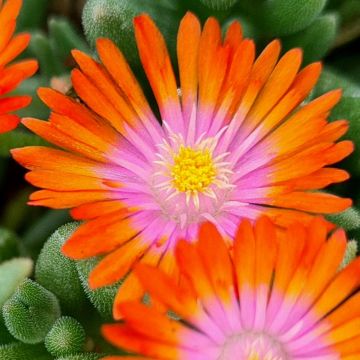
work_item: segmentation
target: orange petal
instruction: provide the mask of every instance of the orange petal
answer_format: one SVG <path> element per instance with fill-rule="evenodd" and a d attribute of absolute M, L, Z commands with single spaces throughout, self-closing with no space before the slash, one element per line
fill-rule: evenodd
<path fill-rule="evenodd" d="M 144 293 L 144 289 L 138 279 L 134 274 L 134 272 L 130 272 L 130 273 L 126 278 L 119 288 L 114 300 L 113 309 L 113 316 L 115 320 L 122 320 L 123 316 L 120 310 L 120 305 L 127 301 L 133 301 L 137 300 L 140 301 L 143 297 Z"/>
<path fill-rule="evenodd" d="M 199 232 L 199 240 L 197 244 L 198 251 L 206 270 L 208 276 L 214 289 L 214 293 L 218 295 L 222 300 L 226 302 L 230 300 L 230 290 L 233 286 L 234 283 L 233 278 L 233 271 L 228 249 L 220 234 L 214 225 L 210 223 L 205 223 L 201 225 Z"/>
<path fill-rule="evenodd" d="M 22 6 L 22 0 L 7 0 L 3 5 L 0 12 L 0 24 L 1 24 L 7 20 L 11 19 L 15 19 L 18 17 L 20 10 Z"/>
<path fill-rule="evenodd" d="M 287 194 L 278 195 L 275 199 L 264 199 L 264 201 L 260 200 L 259 202 L 280 207 L 288 208 L 315 213 L 329 214 L 343 211 L 350 207 L 352 203 L 352 199 L 341 198 L 337 196 L 329 194 L 324 193 L 296 192 L 295 191 Z"/>
<path fill-rule="evenodd" d="M 334 277 L 343 258 L 346 247 L 346 237 L 344 231 L 338 229 L 321 248 L 316 258 L 308 277 L 308 280 L 306 286 L 306 296 L 316 300 L 318 295 L 322 293 L 324 289 Z"/>
<path fill-rule="evenodd" d="M 50 190 L 59 191 L 84 191 L 91 190 L 89 191 L 105 190 L 108 188 L 103 185 L 103 181 L 99 178 L 72 174 L 68 173 L 63 173 L 58 171 L 40 170 L 33 170 L 35 171 L 28 172 L 25 177 L 28 182 L 35 186 L 45 188 Z"/>
<path fill-rule="evenodd" d="M 184 117 L 189 120 L 192 109 L 192 107 L 196 105 L 198 78 L 198 57 L 199 45 L 201 30 L 200 22 L 192 13 L 188 12 L 183 18 L 180 23 L 177 41 L 177 50 L 179 70 L 180 80 L 182 95 L 182 100 L 183 112 L 185 112 Z"/>
<path fill-rule="evenodd" d="M 163 36 L 149 16 L 145 14 L 135 17 L 134 21 L 136 42 L 142 64 L 153 91 L 161 112 L 162 118 L 167 120 L 170 123 L 174 122 L 175 128 L 181 128 L 182 124 L 182 118 L 178 94 L 176 81 L 169 56 Z"/>
<path fill-rule="evenodd" d="M 22 122 L 26 127 L 47 141 L 62 148 L 84 156 L 92 160 L 103 162 L 106 160 L 104 153 L 105 149 L 109 147 L 108 143 L 103 142 L 94 136 L 89 136 L 87 138 L 93 141 L 86 141 L 86 138 L 80 136 L 85 134 L 89 135 L 89 133 L 86 129 L 76 125 L 76 123 L 71 121 L 71 119 L 54 113 L 52 113 L 50 120 L 56 120 L 54 121 L 42 121 L 37 119 L 27 118 L 23 119 Z M 61 118 L 67 124 L 62 126 L 58 124 L 56 118 Z M 100 145 L 94 148 L 94 144 Z M 74 131 L 75 128 L 79 131 Z M 67 131 L 65 133 L 61 130 Z"/>
<path fill-rule="evenodd" d="M 344 269 L 339 273 L 337 274 L 335 278 L 325 291 L 321 295 L 321 296 L 315 305 L 316 311 L 321 314 L 326 314 L 333 309 L 337 307 L 344 300 L 355 290 L 359 287 L 360 283 L 360 258 L 358 258 L 353 261 Z"/>
<path fill-rule="evenodd" d="M 149 356 L 155 359 L 173 360 L 178 359 L 178 355 L 176 347 L 157 341 L 154 341 L 144 337 L 139 336 L 139 333 L 132 330 L 127 326 L 122 325 L 118 324 L 113 324 L 111 325 L 104 325 L 102 328 L 102 333 L 105 338 L 111 343 L 116 346 L 121 348 L 125 348 L 131 351 Z"/>
<path fill-rule="evenodd" d="M 61 150 L 53 149 L 48 147 L 36 146 L 30 146 L 32 147 L 27 147 L 11 150 L 12 155 L 16 161 L 26 168 L 30 170 L 42 169 L 43 170 L 50 170 L 69 173 L 70 174 L 75 174 L 87 176 L 94 176 L 96 171 L 92 170 L 97 166 L 97 163 Z"/>
<path fill-rule="evenodd" d="M 286 183 L 291 186 L 296 190 L 315 190 L 324 188 L 330 184 L 342 182 L 350 178 L 350 176 L 348 172 L 344 170 L 335 168 L 322 168 L 311 174 L 303 177 L 300 177 L 289 182 Z"/>
<path fill-rule="evenodd" d="M 280 52 L 281 46 L 279 40 L 275 40 L 265 47 L 265 48 L 255 62 L 251 73 L 250 80 L 248 87 L 245 93 L 240 106 L 241 112 L 243 115 L 245 117 L 253 104 L 257 96 L 261 90 L 268 79 L 274 68 L 278 59 Z"/>
<path fill-rule="evenodd" d="M 226 33 L 225 36 L 224 43 L 225 45 L 229 45 L 233 49 L 233 53 L 236 53 L 235 52 L 242 41 L 243 37 L 243 33 L 241 25 L 238 21 L 233 21 L 228 28 Z"/>
<path fill-rule="evenodd" d="M 245 286 L 248 286 L 253 289 L 255 286 L 255 271 L 256 261 L 255 256 L 256 250 L 255 235 L 251 224 L 249 220 L 245 219 L 241 221 L 235 237 L 234 246 L 234 263 L 238 284 L 239 291 Z"/>
<path fill-rule="evenodd" d="M 0 114 L 4 113 L 9 112 L 15 111 L 27 106 L 31 103 L 31 99 L 32 100 L 30 96 L 15 96 L 17 97 L 1 98 L 0 101 Z"/>
<path fill-rule="evenodd" d="M 20 119 L 18 116 L 11 114 L 2 114 L 4 115 L 0 115 L 0 134 L 3 133 L 10 131 L 16 128 L 20 121 Z"/>
<path fill-rule="evenodd" d="M 78 102 L 52 89 L 44 88 L 38 88 L 38 94 L 42 101 L 52 110 L 59 114 L 67 116 L 86 128 L 93 133 L 101 136 L 107 143 L 114 143 L 118 137 L 116 132 L 105 120 L 101 120 L 86 107 Z"/>
<path fill-rule="evenodd" d="M 95 202 L 108 199 L 112 199 L 112 193 L 108 191 L 103 191 L 99 190 L 95 191 L 60 191 L 44 190 L 40 190 L 31 194 L 30 197 L 29 205 L 50 207 L 56 209 L 65 209 L 81 205 L 82 204 L 90 202 Z"/>
<path fill-rule="evenodd" d="M 92 289 L 112 284 L 121 279 L 125 276 L 132 266 L 143 254 L 149 244 L 143 241 L 141 235 L 132 239 L 117 249 L 112 252 L 99 262 L 99 264 L 91 271 L 89 278 L 89 284 Z"/>
<path fill-rule="evenodd" d="M 346 322 L 352 319 L 360 316 L 360 291 L 355 294 L 348 299 L 342 304 L 338 307 L 329 315 L 326 318 L 334 327 L 341 324 Z"/>
<path fill-rule="evenodd" d="M 107 216 L 92 220 L 82 225 L 76 230 L 68 241 L 64 245 L 62 249 L 63 253 L 67 256 L 74 259 L 82 259 L 101 254 L 111 251 L 136 235 L 139 231 L 139 229 L 135 229 L 131 220 L 124 211 L 119 211 Z"/>
<path fill-rule="evenodd" d="M 96 113 L 105 119 L 117 130 L 121 133 L 124 133 L 124 124 L 126 120 L 116 109 L 111 103 L 110 101 L 80 70 L 74 69 L 71 75 L 72 83 L 76 92 L 87 105 Z"/>
<path fill-rule="evenodd" d="M 255 226 L 255 232 L 256 242 L 255 255 L 256 257 L 255 262 L 256 266 L 255 271 L 255 285 L 261 285 L 265 284 L 269 286 L 272 275 L 274 269 L 277 252 L 277 240 L 276 229 L 272 222 L 266 217 L 262 216 L 256 221 Z M 265 258 L 263 255 L 267 254 Z"/>
<path fill-rule="evenodd" d="M 294 80 L 299 69 L 302 59 L 302 53 L 300 49 L 292 49 L 283 56 L 275 67 L 269 78 L 258 96 L 247 117 L 249 124 L 249 131 L 255 127 L 274 105 L 276 105 L 283 95 L 288 91 Z"/>
<path fill-rule="evenodd" d="M 141 262 L 137 266 L 134 271 L 136 276 L 140 281 L 145 291 L 148 291 L 150 295 L 168 308 L 174 311 L 181 316 L 185 317 L 192 313 L 196 306 L 195 300 L 192 296 L 192 293 L 183 288 L 178 287 L 178 279 L 175 279 L 156 268 L 152 266 L 146 265 Z M 153 279 L 153 281 L 148 281 L 149 277 Z"/>
<path fill-rule="evenodd" d="M 5 49 L 0 54 L 0 68 L 7 64 L 14 59 L 25 50 L 28 45 L 30 41 L 30 34 L 20 34 L 13 37 L 7 45 Z"/>
<path fill-rule="evenodd" d="M 191 244 L 184 240 L 180 240 L 177 245 L 175 253 L 178 265 L 181 273 L 192 287 L 195 292 L 199 298 L 206 298 L 213 293 L 212 285 L 209 279 L 204 265 L 203 264 L 200 256 L 195 245 Z"/>
<path fill-rule="evenodd" d="M 138 332 L 140 336 L 144 336 L 148 338 L 176 346 L 178 341 L 178 334 L 182 327 L 180 322 L 172 320 L 165 314 L 161 314 L 155 309 L 138 302 L 131 301 L 120 304 L 119 308 L 125 319 L 128 326 Z M 143 322 L 145 318 L 147 322 Z"/>
<path fill-rule="evenodd" d="M 112 213 L 120 210 L 127 214 L 128 212 L 124 206 L 120 201 L 104 201 L 102 202 L 98 202 L 86 204 L 81 205 L 71 210 L 71 216 L 76 220 L 88 220 L 96 218 L 102 216 L 106 216 Z"/>
<path fill-rule="evenodd" d="M 287 287 L 290 282 L 295 271 L 300 261 L 302 255 L 307 234 L 305 230 L 303 225 L 295 224 L 291 225 L 287 231 L 285 236 L 280 238 L 279 245 L 279 250 L 276 264 L 274 284 L 274 288 L 278 289 L 281 293 L 285 293 Z"/>

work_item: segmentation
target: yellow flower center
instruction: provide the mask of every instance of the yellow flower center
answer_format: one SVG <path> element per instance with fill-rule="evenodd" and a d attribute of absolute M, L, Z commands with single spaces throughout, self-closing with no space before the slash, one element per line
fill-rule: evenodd
<path fill-rule="evenodd" d="M 202 192 L 213 182 L 216 176 L 216 168 L 214 165 L 211 154 L 209 150 L 195 150 L 190 147 L 181 146 L 177 155 L 174 156 L 174 164 L 171 170 L 171 175 L 173 179 L 173 184 L 176 189 L 181 192 Z"/>
<path fill-rule="evenodd" d="M 259 353 L 253 353 L 249 355 L 247 359 L 248 360 L 260 360 L 260 358 L 258 354 Z"/>

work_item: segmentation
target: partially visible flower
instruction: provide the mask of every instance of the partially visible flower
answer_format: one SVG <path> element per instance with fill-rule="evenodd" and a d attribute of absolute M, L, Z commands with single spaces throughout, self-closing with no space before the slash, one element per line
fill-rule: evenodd
<path fill-rule="evenodd" d="M 4 2 L 0 0 L 0 134 L 14 129 L 18 125 L 20 118 L 16 115 L 11 113 L 27 106 L 31 101 L 31 96 L 16 96 L 4 97 L 4 95 L 12 91 L 25 79 L 31 76 L 37 71 L 38 65 L 36 60 L 25 60 L 9 65 L 15 58 L 25 50 L 29 43 L 30 39 L 30 34 L 26 33 L 15 35 L 16 21 L 22 5 L 22 0 L 8 0 Z"/>
<path fill-rule="evenodd" d="M 192 244 L 183 240 L 176 246 L 176 258 L 181 278 L 180 284 L 159 269 L 148 265 L 138 265 L 134 272 L 157 305 L 152 307 L 135 301 L 120 304 L 119 309 L 126 323 L 103 326 L 103 334 L 113 344 L 129 351 L 144 355 L 143 359 L 222 360 L 238 359 L 245 360 L 338 360 L 355 360 L 360 358 L 360 257 L 351 262 L 345 269 L 338 271 L 346 249 L 346 239 L 343 230 L 336 230 L 328 240 L 326 226 L 321 218 L 314 219 L 308 227 L 298 224 L 292 226 L 280 237 L 274 225 L 268 218 L 261 217 L 253 227 L 248 220 L 244 220 L 239 227 L 231 251 L 213 224 L 206 223 L 200 227 L 198 243 Z M 165 312 L 168 308 L 180 316 L 181 321 L 172 320 Z M 105 359 L 121 359 L 122 357 L 113 356 Z"/>
<path fill-rule="evenodd" d="M 31 194 L 30 204 L 59 208 L 72 208 L 73 218 L 87 220 L 62 247 L 65 254 L 74 259 L 107 254 L 90 275 L 90 286 L 94 288 L 113 283 L 126 275 L 138 261 L 157 265 L 177 277 L 173 252 L 179 238 L 186 238 L 190 243 L 197 235 L 199 223 L 210 221 L 231 238 L 241 218 L 256 219 L 261 213 L 271 217 L 279 227 L 286 227 L 296 219 L 308 223 L 316 213 L 337 213 L 347 208 L 352 201 L 318 191 L 328 185 L 347 180 L 347 172 L 330 166 L 348 155 L 354 149 L 350 141 L 335 142 L 348 130 L 347 120 L 327 122 L 328 113 L 341 97 L 340 90 L 332 91 L 309 103 L 302 104 L 317 81 L 321 70 L 320 63 L 311 64 L 300 71 L 302 54 L 300 49 L 293 49 L 279 59 L 280 43 L 276 40 L 267 46 L 256 60 L 254 41 L 243 39 L 240 24 L 234 21 L 223 40 L 218 22 L 212 18 L 208 19 L 202 31 L 197 18 L 189 12 L 181 21 L 177 43 L 180 83 L 179 90 L 164 40 L 152 20 L 146 14 L 135 18 L 135 33 L 140 57 L 159 107 L 162 125 L 156 118 L 123 55 L 109 39 L 98 39 L 97 46 L 100 62 L 77 50 L 72 53 L 80 68 L 72 72 L 73 87 L 82 101 L 77 101 L 51 89 L 40 89 L 39 95 L 52 110 L 49 122 L 25 118 L 24 125 L 42 137 L 64 150 L 42 147 L 31 147 L 12 150 L 14 158 L 31 171 L 26 175 L 27 181 L 43 189 Z M 120 289 L 116 300 L 142 295 L 142 289 L 131 272 Z"/>

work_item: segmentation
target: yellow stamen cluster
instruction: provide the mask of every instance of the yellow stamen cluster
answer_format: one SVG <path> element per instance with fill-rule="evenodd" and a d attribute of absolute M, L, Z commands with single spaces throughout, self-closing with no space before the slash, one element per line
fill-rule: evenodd
<path fill-rule="evenodd" d="M 213 163 L 212 156 L 209 150 L 195 150 L 190 147 L 181 146 L 178 153 L 174 157 L 174 164 L 171 170 L 171 175 L 173 179 L 173 184 L 176 189 L 181 192 L 202 192 L 213 182 L 216 176 L 216 169 Z"/>

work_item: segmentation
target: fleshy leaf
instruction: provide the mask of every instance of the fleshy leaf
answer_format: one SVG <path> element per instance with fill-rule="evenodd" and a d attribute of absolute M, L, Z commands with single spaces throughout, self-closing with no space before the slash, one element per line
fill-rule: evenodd
<path fill-rule="evenodd" d="M 92 258 L 85 260 L 77 261 L 76 265 L 82 285 L 89 299 L 98 311 L 101 316 L 105 319 L 112 319 L 112 308 L 115 296 L 120 285 L 120 283 L 117 283 L 111 286 L 105 286 L 94 290 L 90 289 L 88 282 L 88 278 L 91 271 L 96 265 L 98 262 L 98 258 Z"/>
<path fill-rule="evenodd" d="M 42 342 L 56 320 L 60 315 L 60 307 L 57 298 L 49 291 L 30 279 L 26 279 L 17 289 L 13 295 L 5 303 L 3 307 L 3 314 L 6 326 L 10 333 L 17 339 L 28 344 L 34 344 Z"/>
<path fill-rule="evenodd" d="M 33 267 L 33 260 L 26 258 L 15 258 L 4 262 L 0 264 L 0 309 L 7 300 L 15 291 L 20 283 L 22 283 L 25 278 L 31 275 Z"/>
<path fill-rule="evenodd" d="M 72 355 L 80 352 L 84 350 L 85 344 L 85 331 L 81 324 L 75 319 L 70 317 L 65 316 L 59 318 L 54 324 L 52 328 L 47 335 L 45 339 L 45 345 L 48 351 L 55 357 Z"/>
<path fill-rule="evenodd" d="M 79 279 L 75 264 L 75 262 L 64 256 L 61 251 L 61 248 L 64 243 L 71 235 L 75 231 L 79 224 L 75 222 L 60 227 L 47 241 L 42 249 L 36 264 L 35 273 L 35 278 L 38 283 L 55 294 L 59 300 L 63 310 L 68 313 L 75 314 L 81 311 L 87 301 Z"/>
<path fill-rule="evenodd" d="M 5 228 L 0 227 L 0 263 L 4 261 L 12 258 L 19 255 L 19 247 L 18 249 L 19 240 L 16 234 L 13 232 Z"/>

